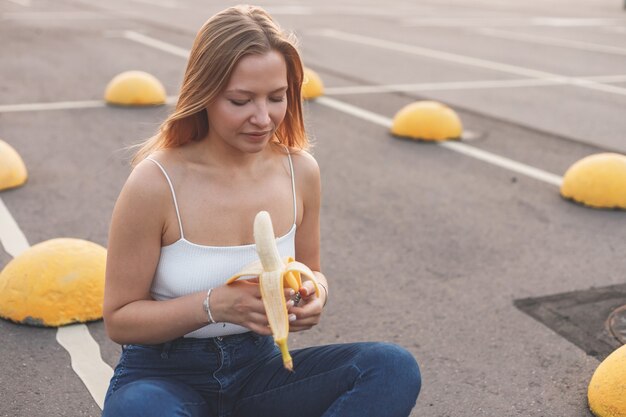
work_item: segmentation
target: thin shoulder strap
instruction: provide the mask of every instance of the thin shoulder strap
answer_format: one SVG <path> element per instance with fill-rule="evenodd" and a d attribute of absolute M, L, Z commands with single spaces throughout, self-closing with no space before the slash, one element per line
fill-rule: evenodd
<path fill-rule="evenodd" d="M 293 200 L 294 216 L 294 225 L 296 224 L 297 218 L 297 204 L 296 195 L 295 180 L 295 176 L 292 159 L 291 155 L 288 148 L 285 146 L 287 152 L 290 168 L 292 187 Z"/>
<path fill-rule="evenodd" d="M 180 233 L 180 239 L 184 239 L 183 227 L 175 193 L 173 185 L 169 176 L 163 166 L 157 161 L 148 156 L 147 159 L 155 163 L 160 169 L 164 175 L 169 185 L 173 199 L 174 204 L 179 225 Z"/>

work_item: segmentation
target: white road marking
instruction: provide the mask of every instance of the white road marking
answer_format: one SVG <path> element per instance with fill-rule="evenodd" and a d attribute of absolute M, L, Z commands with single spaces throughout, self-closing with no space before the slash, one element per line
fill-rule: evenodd
<path fill-rule="evenodd" d="M 560 186 L 562 182 L 562 177 L 552 173 L 486 151 L 458 142 L 447 141 L 445 142 L 436 142 L 437 145 L 488 163 L 529 177 L 556 186 Z M 382 126 L 389 129 L 393 123 L 392 119 L 378 114 L 329 97 L 318 97 L 315 102 L 325 106 Z"/>
<path fill-rule="evenodd" d="M 38 103 L 10 104 L 0 105 L 0 113 L 34 111 L 51 110 L 80 109 L 106 107 L 105 101 L 95 100 L 91 100 L 89 101 L 64 101 L 60 102 Z"/>
<path fill-rule="evenodd" d="M 0 105 L 0 113 L 20 112 L 41 111 L 66 110 L 77 109 L 102 108 L 108 106 L 106 101 L 92 100 L 90 101 L 67 101 L 59 102 L 37 103 L 10 104 L 4 105 Z M 170 105 L 176 103 L 178 96 L 167 96 L 165 105 Z"/>
<path fill-rule="evenodd" d="M 626 22 L 626 20 L 621 18 L 569 18 L 547 17 L 533 17 L 527 18 L 500 16 L 484 16 L 482 17 L 424 17 L 403 19 L 402 23 L 404 26 L 415 27 L 515 27 L 541 26 L 552 27 L 602 27 L 622 25 Z"/>
<path fill-rule="evenodd" d="M 119 16 L 106 15 L 85 11 L 77 11 L 75 12 L 70 11 L 66 12 L 10 12 L 0 13 L 0 20 L 84 20 L 107 19 L 119 19 Z"/>
<path fill-rule="evenodd" d="M 112 368 L 102 360 L 99 347 L 84 324 L 58 327 L 56 338 L 59 344 L 65 348 L 70 355 L 72 367 L 84 384 L 98 405 L 102 409 L 105 395 L 109 381 L 113 374 Z M 14 257 L 27 250 L 30 246 L 25 236 L 3 202 L 0 197 L 0 242 L 8 254 Z"/>
<path fill-rule="evenodd" d="M 0 242 L 4 248 L 5 252 L 13 257 L 17 256 L 29 248 L 30 245 L 25 236 L 12 216 L 1 198 L 0 199 Z"/>
<path fill-rule="evenodd" d="M 313 10 L 311 7 L 294 5 L 286 5 L 284 6 L 267 6 L 265 9 L 272 15 L 313 15 Z"/>
<path fill-rule="evenodd" d="M 560 176 L 529 165 L 476 148 L 460 142 L 446 141 L 448 142 L 439 142 L 438 145 L 446 148 L 500 167 L 555 186 L 560 187 L 564 178 Z"/>
<path fill-rule="evenodd" d="M 183 48 L 170 44 L 134 31 L 123 31 L 123 37 L 129 40 L 157 49 L 167 52 L 173 55 L 188 59 L 189 51 Z"/>
<path fill-rule="evenodd" d="M 565 76 L 548 72 L 468 56 L 452 53 L 396 42 L 355 34 L 329 29 L 308 32 L 313 35 L 323 36 L 354 43 L 377 47 L 404 53 L 432 58 L 464 65 L 472 66 L 533 78 L 553 80 L 562 84 L 574 86 L 621 95 L 626 95 L 626 88 L 603 84 L 588 80 Z"/>
<path fill-rule="evenodd" d="M 31 5 L 31 0 L 7 0 L 15 4 L 25 7 L 30 7 Z"/>
<path fill-rule="evenodd" d="M 411 11 L 407 9 L 404 10 L 396 8 L 382 7 L 369 7 L 361 5 L 355 6 L 343 6 L 339 4 L 328 6 L 315 5 L 314 7 L 295 5 L 270 5 L 265 8 L 270 14 L 283 15 L 331 15 L 335 16 L 339 15 L 356 16 L 383 16 L 400 17 L 405 15 L 403 13 L 410 13 Z"/>
<path fill-rule="evenodd" d="M 181 5 L 176 1 L 160 0 L 131 0 L 138 3 L 147 4 L 153 6 L 158 6 L 164 8 L 169 8 L 173 9 L 176 8 L 180 8 Z"/>
<path fill-rule="evenodd" d="M 456 90 L 481 89 L 527 87 L 560 85 L 561 84 L 558 80 L 544 79 L 515 79 L 513 80 L 484 80 L 472 81 L 444 82 L 401 84 L 375 85 L 355 86 L 329 87 L 324 89 L 325 95 L 347 95 L 398 92 L 427 91 L 439 91 Z"/>
<path fill-rule="evenodd" d="M 461 81 L 405 84 L 371 85 L 353 86 L 329 87 L 325 88 L 325 95 L 345 95 L 368 94 L 398 92 L 429 91 L 439 91 L 481 89 L 510 88 L 528 87 L 551 86 L 562 85 L 561 78 L 530 79 L 526 78 L 524 79 L 494 80 Z M 622 82 L 626 81 L 626 75 L 618 75 L 584 76 L 575 78 L 577 79 L 601 82 L 601 83 Z"/>
<path fill-rule="evenodd" d="M 543 36 L 520 33 L 488 28 L 478 29 L 478 32 L 484 35 L 504 39 L 554 46 L 611 54 L 626 55 L 626 49 L 613 46 L 599 44 L 587 42 L 576 41 Z"/>
<path fill-rule="evenodd" d="M 567 17 L 563 18 L 557 17 L 535 17 L 530 19 L 531 25 L 540 26 L 565 27 L 600 27 L 618 25 L 622 25 L 626 22 L 624 19 L 606 18 L 571 18 Z"/>
<path fill-rule="evenodd" d="M 70 355 L 72 368 L 81 379 L 100 408 L 103 408 L 104 400 L 109 383 L 113 375 L 113 371 L 111 367 L 102 360 L 101 355 L 100 347 L 90 334 L 87 326 L 83 324 L 75 324 L 58 328 L 56 339 L 59 344 L 67 350 Z"/>

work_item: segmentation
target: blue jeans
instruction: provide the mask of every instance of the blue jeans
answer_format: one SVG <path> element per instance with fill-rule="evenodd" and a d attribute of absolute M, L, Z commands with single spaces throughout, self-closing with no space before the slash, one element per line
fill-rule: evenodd
<path fill-rule="evenodd" d="M 414 406 L 421 387 L 421 377 L 417 363 L 410 353 L 397 345 L 382 343 L 358 343 L 322 346 L 291 351 L 295 372 L 289 372 L 283 368 L 281 356 L 271 336 L 260 336 L 252 332 L 220 338 L 196 339 L 178 339 L 161 345 L 128 345 L 124 347 L 105 399 L 103 417 L 173 417 L 177 416 L 202 417 L 329 417 L 333 416 L 352 417 L 407 417 Z"/>

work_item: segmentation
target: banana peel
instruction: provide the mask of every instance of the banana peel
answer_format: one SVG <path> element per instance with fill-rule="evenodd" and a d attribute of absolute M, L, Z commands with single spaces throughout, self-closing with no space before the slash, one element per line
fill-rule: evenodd
<path fill-rule="evenodd" d="M 259 260 L 247 266 L 227 281 L 228 285 L 243 277 L 258 276 L 261 294 L 269 324 L 276 344 L 279 348 L 282 356 L 284 367 L 293 372 L 293 361 L 289 352 L 287 342 L 289 331 L 289 322 L 284 291 L 285 285 L 297 292 L 302 288 L 302 278 L 308 279 L 314 284 L 315 293 L 319 298 L 319 288 L 313 272 L 305 265 L 289 257 L 281 259 L 277 246 L 271 218 L 268 212 L 262 211 L 256 215 L 254 222 L 254 239 Z"/>

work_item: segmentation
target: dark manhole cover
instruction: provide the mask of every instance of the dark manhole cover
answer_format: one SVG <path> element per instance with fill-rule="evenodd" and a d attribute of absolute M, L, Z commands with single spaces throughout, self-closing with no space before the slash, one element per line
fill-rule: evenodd
<path fill-rule="evenodd" d="M 613 311 L 610 315 L 607 321 L 607 326 L 611 334 L 622 344 L 626 344 L 626 305 L 622 305 Z"/>
<path fill-rule="evenodd" d="M 519 299 L 514 301 L 515 306 L 585 351 L 586 353 L 599 359 L 603 359 L 626 342 L 626 284 L 623 284 L 534 298 Z"/>

